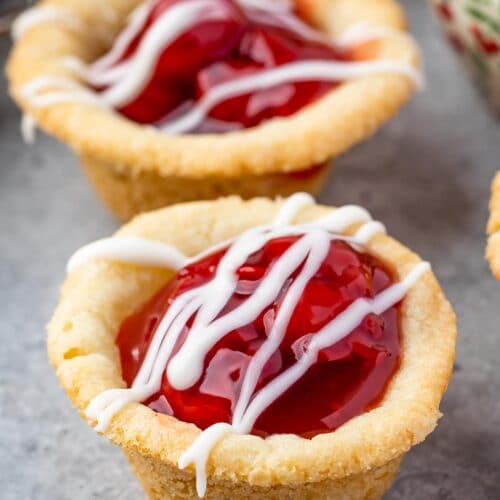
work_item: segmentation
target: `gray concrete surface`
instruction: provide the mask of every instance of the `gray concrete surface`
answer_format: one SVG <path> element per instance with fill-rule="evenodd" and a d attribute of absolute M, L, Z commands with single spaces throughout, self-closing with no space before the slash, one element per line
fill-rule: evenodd
<path fill-rule="evenodd" d="M 500 167 L 500 125 L 489 115 L 427 15 L 424 2 L 406 0 L 412 25 L 425 50 L 429 87 L 374 138 L 342 157 L 321 199 L 329 203 L 362 203 L 387 224 L 392 233 L 431 261 L 458 313 L 460 333 L 455 375 L 442 406 L 445 415 L 435 433 L 406 458 L 399 478 L 387 496 L 387 500 L 469 499 L 476 500 L 500 499 L 500 372 L 498 368 L 500 284 L 493 282 L 483 258 L 488 189 L 494 171 Z M 3 500 L 138 499 L 142 494 L 119 451 L 101 439 L 79 419 L 59 387 L 46 359 L 44 326 L 54 308 L 67 257 L 83 243 L 111 233 L 117 224 L 97 201 L 69 150 L 49 138 L 40 136 L 34 147 L 24 147 L 18 133 L 19 113 L 5 95 L 5 81 L 0 82 L 0 496 Z M 0 40 L 0 65 L 5 60 L 9 42 Z"/>

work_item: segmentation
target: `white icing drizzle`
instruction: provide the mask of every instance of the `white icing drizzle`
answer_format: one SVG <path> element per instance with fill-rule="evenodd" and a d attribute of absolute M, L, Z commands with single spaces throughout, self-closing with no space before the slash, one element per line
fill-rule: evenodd
<path fill-rule="evenodd" d="M 290 0 L 274 0 L 270 2 L 269 0 L 236 0 L 242 7 L 248 8 L 252 8 L 262 10 L 269 12 L 273 12 L 288 13 L 293 10 L 293 2 Z"/>
<path fill-rule="evenodd" d="M 117 38 L 110 51 L 89 66 L 75 57 L 63 57 L 61 63 L 88 84 L 108 87 L 99 93 L 69 78 L 47 75 L 36 78 L 22 89 L 21 94 L 34 109 L 72 101 L 92 105 L 111 110 L 124 106 L 139 96 L 149 81 L 161 53 L 180 36 L 202 20 L 223 19 L 227 13 L 226 6 L 217 0 L 191 0 L 173 5 L 165 10 L 155 21 L 143 37 L 134 53 L 128 60 L 118 63 L 132 40 L 140 33 L 155 4 L 155 0 L 148 0 L 131 14 L 129 23 Z M 315 60 L 300 61 L 265 70 L 217 85 L 191 106 L 183 105 L 178 117 L 159 125 L 160 130 L 171 135 L 189 132 L 198 126 L 215 106 L 231 98 L 283 84 L 304 81 L 341 81 L 386 72 L 404 75 L 418 87 L 423 86 L 423 77 L 420 71 L 407 62 L 380 59 L 368 62 L 346 62 Z M 246 9 L 249 17 L 255 20 L 286 27 L 305 39 L 329 44 L 335 48 L 345 49 L 372 39 L 401 36 L 412 38 L 396 30 L 384 27 L 370 26 L 365 23 L 354 25 L 334 40 L 315 30 L 294 15 L 289 1 L 267 2 L 260 0 L 238 0 L 241 6 Z M 20 35 L 30 26 L 51 18 L 51 11 L 55 19 L 79 21 L 69 13 L 36 8 L 19 17 L 19 27 L 14 31 Z"/>
<path fill-rule="evenodd" d="M 31 103 L 35 108 L 42 108 L 54 104 L 64 102 L 86 102 L 100 106 L 105 105 L 100 96 L 92 91 L 87 87 L 67 77 L 55 75 L 45 75 L 32 80 L 21 89 L 20 95 Z M 58 90 L 41 94 L 38 92 L 48 88 L 57 88 Z"/>
<path fill-rule="evenodd" d="M 375 26 L 362 21 L 353 25 L 339 35 L 335 41 L 335 45 L 340 48 L 348 49 L 349 47 L 371 41 L 378 38 L 382 39 L 385 38 L 399 36 L 408 36 L 407 34 L 393 28 L 386 26 Z"/>
<path fill-rule="evenodd" d="M 66 68 L 70 69 L 88 83 L 96 85 L 107 85 L 112 83 L 125 76 L 130 64 L 120 64 L 113 68 L 109 67 L 116 64 L 122 57 L 130 44 L 143 28 L 155 4 L 155 0 L 148 0 L 141 4 L 130 14 L 128 23 L 124 29 L 120 32 L 110 50 L 101 57 L 89 65 L 85 64 L 82 60 L 76 57 L 69 56 L 63 57 L 61 61 Z"/>
<path fill-rule="evenodd" d="M 316 30 L 291 13 L 278 11 L 272 11 L 257 10 L 249 12 L 249 16 L 253 21 L 260 22 L 266 25 L 270 25 L 278 27 L 282 27 L 284 26 L 293 32 L 301 38 L 315 42 L 317 42 L 336 47 L 336 41 L 333 41 L 332 38 L 321 32 Z"/>
<path fill-rule="evenodd" d="M 277 298 L 290 275 L 301 269 L 284 295 L 267 338 L 253 356 L 243 377 L 240 393 L 236 400 L 231 423 L 216 423 L 201 433 L 179 460 L 180 469 L 194 463 L 198 495 L 203 496 L 206 489 L 206 463 L 212 449 L 222 437 L 229 433 L 245 434 L 251 432 L 255 422 L 265 409 L 297 381 L 316 361 L 319 351 L 340 341 L 356 328 L 369 313 L 381 314 L 403 299 L 409 289 L 430 267 L 428 263 L 419 263 L 399 282 L 392 285 L 372 299 L 358 299 L 304 343 L 304 351 L 298 361 L 256 392 L 256 386 L 264 366 L 282 342 L 294 310 L 307 285 L 319 269 L 329 250 L 331 240 L 342 239 L 361 247 L 378 234 L 385 234 L 384 225 L 372 219 L 366 209 L 353 205 L 344 206 L 312 222 L 292 224 L 298 213 L 315 202 L 309 194 L 297 193 L 286 200 L 270 224 L 251 228 L 233 240 L 222 258 L 212 279 L 203 285 L 185 292 L 174 299 L 156 329 L 140 369 L 131 387 L 124 389 L 110 389 L 96 396 L 86 409 L 86 417 L 96 421 L 96 430 L 104 432 L 115 414 L 130 402 L 141 402 L 158 391 L 163 377 L 168 377 L 169 384 L 180 391 L 192 387 L 202 376 L 205 357 L 214 345 L 230 331 L 249 323 Z M 68 262 L 68 273 L 92 259 L 103 258 L 145 265 L 160 266 L 177 269 L 221 248 L 219 244 L 189 259 L 171 246 L 138 238 L 117 237 L 99 241 L 82 248 Z M 255 291 L 241 304 L 227 313 L 221 313 L 238 286 L 236 270 L 270 240 L 285 235 L 301 235 L 275 262 L 261 280 Z M 172 357 L 173 351 L 190 318 L 194 318 L 184 342 Z M 356 224 L 361 225 L 351 238 L 339 234 Z"/>
<path fill-rule="evenodd" d="M 23 113 L 21 120 L 21 134 L 22 138 L 25 143 L 30 145 L 34 143 L 36 138 L 36 122 L 34 118 L 28 113 Z"/>
<path fill-rule="evenodd" d="M 314 200 L 310 194 L 306 193 L 297 193 L 287 200 L 287 202 L 280 209 L 273 221 L 273 225 L 278 227 L 287 225 L 291 221 L 294 219 L 295 215 L 305 208 L 314 204 Z"/>
<path fill-rule="evenodd" d="M 375 25 L 365 22 L 359 22 L 352 25 L 338 36 L 335 40 L 335 46 L 340 49 L 347 50 L 351 47 L 376 40 L 391 39 L 403 39 L 411 46 L 417 55 L 419 61 L 423 60 L 421 50 L 418 44 L 412 36 L 408 33 L 389 26 L 383 26 Z M 419 77 L 416 82 L 417 88 L 422 89 L 425 87 L 425 75 L 423 71 L 419 69 Z"/>
<path fill-rule="evenodd" d="M 82 24 L 70 11 L 58 6 L 42 6 L 38 7 L 34 7 L 26 10 L 16 18 L 11 27 L 11 36 L 14 40 L 18 39 L 31 29 L 36 26 L 47 23 L 60 23 L 75 31 L 81 31 L 83 28 Z"/>
<path fill-rule="evenodd" d="M 221 438 L 230 433 L 234 432 L 233 426 L 226 423 L 219 423 L 213 425 L 206 429 L 188 449 L 183 454 L 178 461 L 178 465 L 181 470 L 185 468 L 190 464 L 194 464 L 196 473 L 196 487 L 199 498 L 205 496 L 207 485 L 207 480 L 205 467 L 211 451 L 215 445 L 219 442 Z"/>
<path fill-rule="evenodd" d="M 362 21 L 354 24 L 337 36 L 335 40 L 335 47 L 342 49 L 348 49 L 351 47 L 378 39 L 399 38 L 405 38 L 418 52 L 419 50 L 418 45 L 412 36 L 405 32 L 389 26 L 375 25 Z"/>
<path fill-rule="evenodd" d="M 362 226 L 356 233 L 354 239 L 365 245 L 378 234 L 386 234 L 386 230 L 384 225 L 378 221 L 369 221 Z"/>
<path fill-rule="evenodd" d="M 180 269 L 188 263 L 188 258 L 172 246 L 164 244 L 159 242 L 146 240 L 141 238 L 120 236 L 118 237 L 102 239 L 87 245 L 79 249 L 69 260 L 67 266 L 67 272 L 71 273 L 78 267 L 96 258 L 110 259 L 126 263 L 170 268 L 174 270 Z"/>

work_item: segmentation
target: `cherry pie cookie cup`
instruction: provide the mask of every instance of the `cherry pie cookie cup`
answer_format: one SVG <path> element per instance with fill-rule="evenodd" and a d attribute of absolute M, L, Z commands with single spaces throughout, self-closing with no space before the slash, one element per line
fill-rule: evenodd
<path fill-rule="evenodd" d="M 489 238 L 487 252 L 487 257 L 491 265 L 491 268 L 495 276 L 500 280 L 500 173 L 497 173 L 492 186 L 492 196 L 490 204 L 490 218 L 488 226 L 488 230 Z"/>
<path fill-rule="evenodd" d="M 25 113 L 25 133 L 35 123 L 74 149 L 95 188 L 111 210 L 123 220 L 143 211 L 174 203 L 237 194 L 245 198 L 261 195 L 288 195 L 299 190 L 316 192 L 325 180 L 330 160 L 375 132 L 380 125 L 396 113 L 411 96 L 419 78 L 419 50 L 406 34 L 404 14 L 394 0 L 296 0 L 293 12 L 286 11 L 288 2 L 259 2 L 255 0 L 203 0 L 222 4 L 211 10 L 199 0 L 112 1 L 45 0 L 16 24 L 13 31 L 17 39 L 7 67 L 11 93 Z M 225 23 L 222 43 L 235 39 L 240 44 L 230 52 L 211 39 L 200 46 L 214 51 L 214 59 L 208 66 L 203 54 L 190 50 L 192 39 L 183 46 L 172 34 L 173 64 L 160 61 L 150 82 L 142 81 L 142 91 L 133 94 L 127 79 L 138 73 L 127 58 L 140 65 L 155 51 L 145 42 L 143 55 L 135 57 L 142 46 L 128 34 L 135 25 L 138 37 L 146 37 L 139 23 L 154 24 L 143 13 L 160 16 L 165 5 L 183 16 L 182 8 L 208 8 L 206 16 L 220 16 L 221 9 L 245 11 L 245 24 L 251 18 L 252 28 L 245 28 L 242 36 L 231 23 Z M 252 93 L 243 97 L 230 86 L 237 81 Z M 246 122 L 238 129 L 218 133 L 217 126 L 233 127 L 237 121 Z M 163 63 L 175 82 L 160 80 Z M 227 98 L 222 105 L 214 104 L 222 86 Z M 194 110 L 183 113 L 190 100 L 195 99 Z M 259 70 L 276 83 L 259 80 Z M 196 63 L 202 68 L 196 74 L 190 66 Z M 131 21 L 127 24 L 128 15 L 139 5 Z M 195 120 L 201 112 L 210 121 Z M 167 110 L 173 118 L 163 122 Z"/>
<path fill-rule="evenodd" d="M 208 498 L 381 498 L 394 479 L 404 454 L 433 431 L 440 417 L 439 404 L 451 376 L 455 347 L 456 327 L 454 314 L 429 266 L 397 241 L 385 235 L 380 224 L 369 220 L 360 208 L 346 207 L 337 210 L 304 202 L 299 196 L 294 210 L 282 200 L 256 199 L 244 201 L 237 197 L 176 205 L 136 217 L 111 238 L 83 248 L 70 260 L 68 277 L 62 288 L 60 302 L 48 327 L 48 353 L 61 384 L 83 417 L 123 450 L 150 498 L 195 498 L 197 490 Z M 131 363 L 137 363 L 142 341 L 124 356 L 123 347 L 130 339 L 122 337 L 128 323 L 137 332 L 140 316 L 135 316 L 139 306 L 154 297 L 176 274 L 166 267 L 160 245 L 171 245 L 178 250 L 169 257 L 173 263 L 185 255 L 208 259 L 221 248 L 254 231 L 245 245 L 269 231 L 283 231 L 283 218 L 289 218 L 288 234 L 305 231 L 311 239 L 322 237 L 314 223 L 319 220 L 335 226 L 335 257 L 332 269 L 345 265 L 342 277 L 348 279 L 342 293 L 356 293 L 379 280 L 384 280 L 383 291 L 371 300 L 354 301 L 360 306 L 373 306 L 386 291 L 398 293 L 377 312 L 394 306 L 393 313 L 365 324 L 376 333 L 377 343 L 363 346 L 362 336 L 346 345 L 339 341 L 330 359 L 341 359 L 350 349 L 356 349 L 358 358 L 384 369 L 385 361 L 391 363 L 377 398 L 364 409 L 346 417 L 319 432 L 291 432 L 300 420 L 305 422 L 320 404 L 314 388 L 323 383 L 324 377 L 308 392 L 307 402 L 293 392 L 294 404 L 286 411 L 294 414 L 286 425 L 286 433 L 272 431 L 272 426 L 288 419 L 258 421 L 251 433 L 239 432 L 237 425 L 224 424 L 224 432 L 205 449 L 206 463 L 191 469 L 189 455 L 208 431 L 168 414 L 160 399 L 143 404 L 133 399 L 124 405 L 111 397 L 115 388 L 140 387 L 125 381 Z M 338 292 L 323 288 L 325 275 L 316 284 L 318 292 L 299 293 L 300 297 L 316 293 L 314 301 L 326 296 L 332 308 Z M 383 329 L 396 331 L 396 359 L 379 346 L 385 341 Z M 220 398 L 205 401 L 190 422 L 220 409 Z M 249 287 L 250 274 L 259 267 L 255 256 L 237 271 L 244 279 L 243 288 Z M 298 360 L 295 366 L 313 349 L 314 339 L 292 344 Z M 365 241 L 363 257 L 349 246 L 350 238 Z M 106 418 L 93 410 L 103 403 L 115 405 Z M 139 247 L 145 243 L 152 246 L 151 260 L 146 263 Z M 176 409 L 180 393 L 170 387 L 169 401 Z M 176 375 L 189 376 L 197 370 L 195 361 Z M 189 266 L 174 279 L 190 280 Z M 224 292 L 207 295 L 212 304 Z M 313 244 L 308 256 L 319 250 L 320 244 Z M 199 393 L 190 401 L 195 405 L 204 395 Z M 297 283 L 308 262 L 294 276 Z M 364 259 L 358 274 L 354 261 Z M 206 473 L 206 491 L 199 479 Z M 382 350 L 373 358 L 370 353 L 373 348 Z M 328 323 L 330 334 L 339 324 Z M 215 373 L 219 375 L 226 369 L 220 364 Z M 390 273 L 395 284 L 384 283 Z M 347 405 L 334 407 L 347 412 Z M 250 403 L 257 401 L 261 389 Z M 277 242 L 283 252 L 283 240 Z M 202 273 L 212 272 L 200 267 Z"/>

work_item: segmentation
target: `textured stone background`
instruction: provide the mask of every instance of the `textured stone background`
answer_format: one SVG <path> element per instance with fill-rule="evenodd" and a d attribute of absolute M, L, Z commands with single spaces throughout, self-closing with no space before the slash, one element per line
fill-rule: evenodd
<path fill-rule="evenodd" d="M 498 368 L 500 284 L 493 282 L 483 258 L 489 183 L 500 162 L 500 127 L 486 110 L 440 36 L 427 11 L 424 1 L 406 0 L 410 20 L 425 52 L 429 87 L 374 138 L 342 157 L 320 200 L 337 204 L 352 202 L 366 205 L 376 217 L 386 222 L 390 232 L 431 261 L 458 313 L 460 333 L 455 376 L 442 406 L 445 415 L 437 431 L 406 458 L 398 480 L 388 495 L 387 500 L 469 499 L 480 500 L 500 498 L 500 372 Z M 83 243 L 109 234 L 117 224 L 101 206 L 80 172 L 77 162 L 66 148 L 41 134 L 34 147 L 24 147 L 18 133 L 19 113 L 6 96 L 4 80 L 0 84 L 0 497 L 4 500 L 85 500 L 90 498 L 131 500 L 141 498 L 141 492 L 118 449 L 109 445 L 82 422 L 61 391 L 46 359 L 44 326 L 54 306 L 68 256 Z M 2 65 L 8 51 L 8 40 L 0 39 L 0 60 Z"/>

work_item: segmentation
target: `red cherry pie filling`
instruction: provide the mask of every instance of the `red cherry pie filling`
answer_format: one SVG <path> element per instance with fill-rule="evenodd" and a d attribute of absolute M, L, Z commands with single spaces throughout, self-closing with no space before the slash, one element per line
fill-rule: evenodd
<path fill-rule="evenodd" d="M 357 56 L 351 48 L 338 49 L 319 32 L 308 26 L 292 11 L 283 12 L 253 7 L 252 3 L 233 0 L 156 0 L 152 5 L 142 26 L 114 62 L 104 70 L 104 74 L 123 67 L 142 57 L 142 47 L 161 46 L 160 38 L 152 36 L 154 30 L 167 29 L 172 23 L 185 21 L 192 7 L 205 1 L 206 6 L 194 23 L 186 22 L 186 27 L 161 47 L 142 87 L 132 98 L 116 107 L 117 111 L 135 122 L 160 126 L 174 120 L 225 84 L 263 73 L 290 63 L 308 61 L 351 61 Z M 337 85 L 338 81 L 318 81 L 312 78 L 306 82 L 302 80 L 273 85 L 265 84 L 250 92 L 240 92 L 214 105 L 190 132 L 199 133 L 215 133 L 256 126 L 271 118 L 289 116 L 322 96 Z M 115 81 L 111 86 L 97 86 L 96 89 L 106 95 L 120 81 Z M 97 61 L 93 67 L 98 68 L 101 63 Z"/>
<path fill-rule="evenodd" d="M 380 315 L 370 314 L 342 340 L 320 351 L 316 361 L 304 375 L 266 409 L 256 421 L 251 433 L 263 436 L 280 433 L 292 433 L 306 437 L 334 430 L 350 419 L 375 407 L 380 403 L 400 361 L 399 305 L 394 305 Z M 390 270 L 376 258 L 353 247 L 345 241 L 333 238 L 326 257 L 306 287 L 289 321 L 284 338 L 261 372 L 255 390 L 259 390 L 298 361 L 317 332 L 359 298 L 373 298 L 395 283 Z M 160 390 L 144 402 L 153 410 L 193 423 L 203 429 L 220 422 L 230 423 L 246 369 L 250 361 L 266 339 L 282 304 L 283 298 L 301 270 L 301 265 L 288 279 L 275 300 L 258 314 L 253 321 L 228 333 L 206 354 L 203 373 L 197 383 L 186 390 L 178 390 L 169 383 L 166 370 L 163 376 Z M 184 267 L 150 300 L 122 322 L 116 342 L 119 348 L 123 376 L 129 387 L 140 369 L 156 328 L 175 299 L 188 291 L 205 284 L 213 278 L 227 249 L 222 249 Z M 237 269 L 238 286 L 221 313 L 226 314 L 249 299 L 280 256 L 296 243 L 300 236 L 286 236 L 272 239 L 250 257 Z M 193 322 L 191 316 L 173 351 L 173 357 L 184 341 Z"/>

